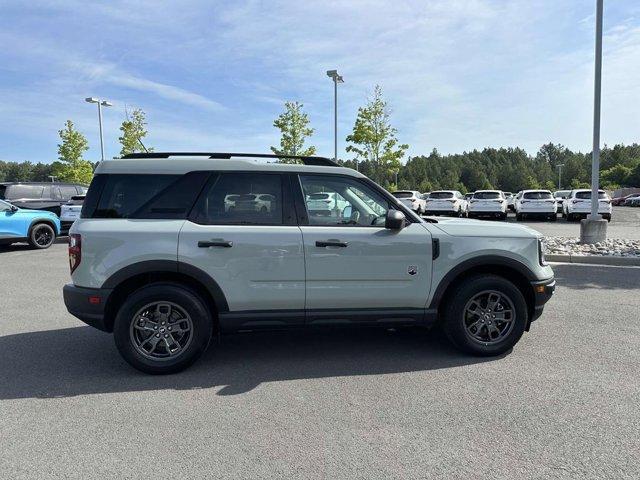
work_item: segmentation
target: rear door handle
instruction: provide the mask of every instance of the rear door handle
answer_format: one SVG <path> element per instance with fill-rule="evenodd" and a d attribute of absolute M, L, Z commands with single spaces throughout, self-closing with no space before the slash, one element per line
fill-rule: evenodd
<path fill-rule="evenodd" d="M 316 247 L 346 247 L 348 246 L 348 242 L 344 242 L 337 240 L 328 240 L 326 241 L 316 241 L 315 243 Z"/>
<path fill-rule="evenodd" d="M 202 248 L 217 247 L 231 248 L 233 246 L 233 242 L 229 241 L 219 240 L 214 240 L 210 241 L 198 241 L 198 247 Z"/>

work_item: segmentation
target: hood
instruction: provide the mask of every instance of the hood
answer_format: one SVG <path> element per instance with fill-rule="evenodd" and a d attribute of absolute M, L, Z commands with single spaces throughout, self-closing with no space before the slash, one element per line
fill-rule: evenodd
<path fill-rule="evenodd" d="M 440 217 L 437 224 L 431 224 L 447 234 L 454 236 L 467 237 L 491 237 L 514 238 L 531 238 L 542 237 L 541 233 L 527 226 L 503 222 L 467 219 L 455 218 L 444 218 Z"/>
<path fill-rule="evenodd" d="M 41 217 L 45 217 L 58 218 L 56 214 L 52 212 L 44 210 L 36 210 L 23 208 L 19 208 L 18 212 L 15 212 L 22 215 L 26 215 L 34 217 L 35 216 Z"/>

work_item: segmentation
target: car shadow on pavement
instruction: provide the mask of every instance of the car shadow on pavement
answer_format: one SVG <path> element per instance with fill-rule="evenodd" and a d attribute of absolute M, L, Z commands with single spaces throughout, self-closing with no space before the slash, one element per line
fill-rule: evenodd
<path fill-rule="evenodd" d="M 46 249 L 42 250 L 35 249 L 26 242 L 19 242 L 21 243 L 7 244 L 0 244 L 0 253 L 19 251 L 24 251 L 33 250 L 34 252 L 41 251 L 46 251 Z M 68 244 L 68 240 L 67 236 L 58 236 L 54 241 L 53 245 L 60 244 Z"/>
<path fill-rule="evenodd" d="M 502 357 L 485 358 L 469 356 L 453 349 L 439 333 L 416 329 L 389 331 L 382 329 L 362 329 L 354 330 L 267 332 L 223 336 L 219 344 L 215 338 L 204 357 L 187 370 L 174 375 L 154 376 L 140 373 L 128 366 L 119 356 L 111 336 L 88 327 L 78 327 L 0 336 L 0 399 L 51 398 L 103 393 L 170 389 L 183 390 L 219 387 L 217 395 L 233 395 L 247 392 L 266 382 L 345 376 L 389 374 L 440 369 L 498 360 Z"/>
<path fill-rule="evenodd" d="M 558 287 L 580 290 L 589 289 L 626 289 L 631 290 L 636 289 L 640 282 L 640 268 L 620 267 L 609 266 L 605 267 L 600 267 L 596 265 L 554 264 L 552 266 Z"/>

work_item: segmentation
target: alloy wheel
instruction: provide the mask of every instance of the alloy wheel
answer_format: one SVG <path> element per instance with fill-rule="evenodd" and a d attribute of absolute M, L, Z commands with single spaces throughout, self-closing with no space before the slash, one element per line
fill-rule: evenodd
<path fill-rule="evenodd" d="M 514 326 L 515 314 L 515 308 L 513 303 L 510 298 L 501 292 L 493 290 L 487 290 L 477 294 L 470 300 L 466 303 L 463 313 L 463 318 L 465 330 L 467 334 L 473 341 L 481 343 L 484 345 L 495 344 L 501 341 L 510 334 Z"/>

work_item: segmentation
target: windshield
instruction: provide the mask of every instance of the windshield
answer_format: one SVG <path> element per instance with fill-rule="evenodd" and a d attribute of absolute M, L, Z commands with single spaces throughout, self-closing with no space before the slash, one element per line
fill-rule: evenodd
<path fill-rule="evenodd" d="M 473 198 L 476 199 L 499 199 L 500 197 L 500 193 L 498 192 L 479 192 L 475 193 Z"/>
<path fill-rule="evenodd" d="M 523 197 L 524 199 L 533 200 L 543 200 L 552 199 L 552 196 L 550 192 L 540 191 L 536 191 L 534 192 L 528 192 L 524 193 Z"/>
<path fill-rule="evenodd" d="M 591 192 L 589 191 L 584 191 L 580 192 L 576 192 L 575 197 L 575 198 L 580 199 L 591 199 Z M 598 192 L 598 198 L 601 199 L 606 199 L 607 197 L 606 193 L 603 190 L 602 192 Z"/>
<path fill-rule="evenodd" d="M 0 210 L 6 210 L 11 208 L 11 204 L 7 202 L 0 200 Z"/>
<path fill-rule="evenodd" d="M 391 194 L 397 198 L 412 198 L 413 196 L 413 192 L 395 192 Z"/>
<path fill-rule="evenodd" d="M 430 199 L 448 199 L 453 198 L 453 193 L 451 192 L 432 192 L 430 195 Z"/>

